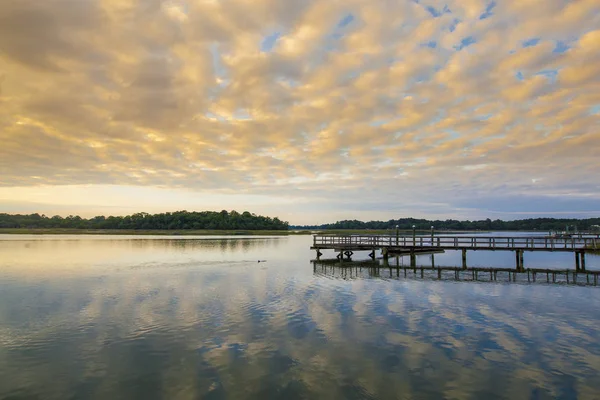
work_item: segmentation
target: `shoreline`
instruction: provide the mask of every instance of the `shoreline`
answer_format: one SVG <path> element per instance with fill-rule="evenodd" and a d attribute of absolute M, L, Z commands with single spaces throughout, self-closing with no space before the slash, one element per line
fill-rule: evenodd
<path fill-rule="evenodd" d="M 238 235 L 251 235 L 286 236 L 296 234 L 310 234 L 310 232 L 300 233 L 296 233 L 288 231 L 266 230 L 168 230 L 146 229 L 139 230 L 129 229 L 88 229 L 66 228 L 0 228 L 0 234 L 5 234 L 24 235 L 28 234 L 35 235 L 58 235 L 62 234 L 69 235 L 148 235 L 175 236 L 200 236 L 209 235 L 213 236 L 224 235 L 229 235 L 233 236 Z"/>
<path fill-rule="evenodd" d="M 324 234 L 339 235 L 358 234 L 369 235 L 395 235 L 395 231 L 385 230 L 371 230 L 351 229 L 329 230 L 297 230 L 293 229 L 287 230 L 247 230 L 241 229 L 237 230 L 233 229 L 229 230 L 210 230 L 206 229 L 198 230 L 172 230 L 150 229 L 89 229 L 67 228 L 0 228 L 0 234 L 6 234 L 23 235 L 27 234 L 34 235 L 58 235 L 62 234 L 69 235 L 150 235 L 173 236 L 212 236 L 225 235 L 230 236 L 243 235 L 252 236 L 257 235 L 279 236 L 302 235 Z M 468 230 L 464 231 L 436 231 L 435 235 L 444 234 L 451 234 L 484 233 L 490 231 L 477 231 Z M 418 236 L 429 235 L 429 231 L 417 231 Z M 412 234 L 412 231 L 400 231 L 399 233 L 403 235 Z"/>

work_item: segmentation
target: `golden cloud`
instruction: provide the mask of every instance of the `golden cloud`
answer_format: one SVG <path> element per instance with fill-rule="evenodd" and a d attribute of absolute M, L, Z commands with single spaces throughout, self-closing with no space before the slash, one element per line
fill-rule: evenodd
<path fill-rule="evenodd" d="M 565 3 L 561 1 L 505 2 L 492 7 L 481 1 L 418 4 L 413 2 L 291 2 L 228 0 L 217 1 L 67 0 L 38 1 L 6 0 L 0 10 L 0 184 L 5 187 L 74 184 L 108 184 L 282 192 L 309 189 L 311 179 L 318 190 L 332 190 L 341 174 L 356 183 L 368 176 L 375 185 L 402 179 L 404 187 L 419 188 L 419 179 L 430 178 L 435 186 L 457 181 L 450 168 L 476 164 L 499 166 L 510 176 L 533 172 L 544 175 L 549 186 L 584 175 L 582 182 L 598 184 L 590 175 L 598 165 L 596 156 L 588 149 L 599 146 L 600 32 L 591 28 L 599 26 L 600 5 L 593 0 Z M 489 168 L 473 172 L 472 186 L 483 189 L 489 179 Z M 562 168 L 563 178 L 545 170 L 550 159 Z M 417 160 L 428 160 L 426 169 Z"/>

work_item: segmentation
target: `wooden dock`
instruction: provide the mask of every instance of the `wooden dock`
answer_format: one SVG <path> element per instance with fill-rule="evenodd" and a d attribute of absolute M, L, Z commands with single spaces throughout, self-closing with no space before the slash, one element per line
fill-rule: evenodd
<path fill-rule="evenodd" d="M 322 255 L 321 250 L 330 249 L 338 252 L 337 259 L 350 258 L 354 251 L 370 251 L 369 257 L 376 259 L 376 252 L 380 250 L 384 259 L 396 254 L 408 254 L 411 258 L 411 265 L 416 264 L 416 254 L 442 252 L 448 250 L 462 251 L 462 269 L 467 269 L 467 251 L 515 251 L 515 263 L 517 271 L 524 271 L 524 252 L 542 251 L 549 252 L 567 252 L 574 253 L 576 271 L 585 271 L 585 253 L 600 250 L 600 235 L 588 235 L 577 237 L 559 238 L 539 236 L 451 236 L 437 235 L 433 234 L 425 236 L 407 235 L 332 235 L 325 234 L 314 235 L 312 249 L 317 251 L 317 260 Z"/>

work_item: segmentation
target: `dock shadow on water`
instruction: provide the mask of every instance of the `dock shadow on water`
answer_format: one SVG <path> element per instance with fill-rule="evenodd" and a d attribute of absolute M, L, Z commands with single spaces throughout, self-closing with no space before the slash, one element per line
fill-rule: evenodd
<path fill-rule="evenodd" d="M 501 283 L 510 283 L 531 284 L 540 283 L 564 285 L 574 285 L 599 287 L 600 271 L 596 270 L 588 270 L 584 271 L 572 269 L 530 268 L 518 271 L 513 268 L 473 267 L 462 267 L 435 265 L 433 261 L 430 265 L 404 265 L 400 263 L 387 260 L 369 260 L 355 261 L 343 259 L 321 259 L 312 261 L 314 275 L 346 280 L 374 278 L 387 279 L 414 279 L 447 281 Z"/>
<path fill-rule="evenodd" d="M 405 272 L 380 268 L 371 272 L 368 266 L 322 266 L 311 263 L 310 237 L 295 236 L 282 238 L 166 239 L 137 241 L 125 238 L 99 239 L 77 237 L 6 240 L 0 237 L 0 370 L 0 399 L 63 399 L 67 398 L 154 399 L 444 399 L 594 399 L 600 386 L 600 297 L 594 285 L 500 284 L 501 274 L 495 283 L 485 283 L 485 273 L 477 277 L 482 284 L 462 283 L 471 277 L 462 271 L 457 285 L 452 274 L 438 281 L 435 271 Z"/>

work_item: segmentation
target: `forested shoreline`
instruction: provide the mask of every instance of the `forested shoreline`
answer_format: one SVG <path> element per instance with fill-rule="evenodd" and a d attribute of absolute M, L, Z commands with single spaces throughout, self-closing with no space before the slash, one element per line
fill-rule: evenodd
<path fill-rule="evenodd" d="M 224 210 L 220 212 L 209 211 L 195 212 L 181 211 L 152 214 L 142 212 L 126 216 L 97 216 L 88 219 L 71 215 L 64 217 L 58 215 L 50 217 L 37 213 L 29 215 L 0 213 L 0 228 L 43 229 L 59 228 L 64 229 L 143 230 L 278 230 L 282 231 L 290 229 L 303 230 L 395 230 L 396 226 L 401 230 L 410 230 L 414 227 L 418 230 L 430 230 L 432 226 L 437 230 L 469 231 L 474 230 L 501 231 L 559 231 L 570 230 L 589 231 L 600 230 L 600 218 L 576 219 L 536 218 L 506 221 L 486 219 L 486 220 L 463 221 L 451 219 L 445 220 L 435 220 L 404 218 L 385 221 L 374 221 L 344 220 L 329 224 L 313 225 L 290 225 L 287 221 L 246 212 L 229 211 Z"/>
<path fill-rule="evenodd" d="M 26 228 L 30 229 L 53 228 L 98 229 L 158 230 L 233 230 L 237 229 L 250 230 L 287 230 L 289 226 L 288 222 L 275 218 L 252 214 L 246 211 L 241 213 L 224 210 L 220 212 L 205 211 L 199 212 L 178 211 L 157 214 L 139 213 L 126 216 L 98 216 L 87 219 L 77 216 L 70 215 L 66 217 L 56 216 L 49 217 L 42 214 L 33 214 L 25 215 L 0 213 L 0 228 Z"/>
<path fill-rule="evenodd" d="M 397 225 L 400 230 L 410 230 L 414 227 L 418 230 L 430 230 L 432 226 L 437 230 L 465 230 L 508 231 L 530 231 L 537 230 L 546 231 L 555 230 L 562 231 L 567 229 L 584 231 L 599 230 L 600 218 L 576 219 L 536 218 L 506 221 L 498 219 L 494 220 L 489 219 L 473 221 L 468 220 L 462 221 L 450 219 L 446 220 L 432 220 L 407 218 L 385 221 L 370 221 L 366 222 L 355 220 L 344 220 L 329 224 L 297 226 L 292 226 L 293 229 L 351 230 L 394 230 Z"/>

